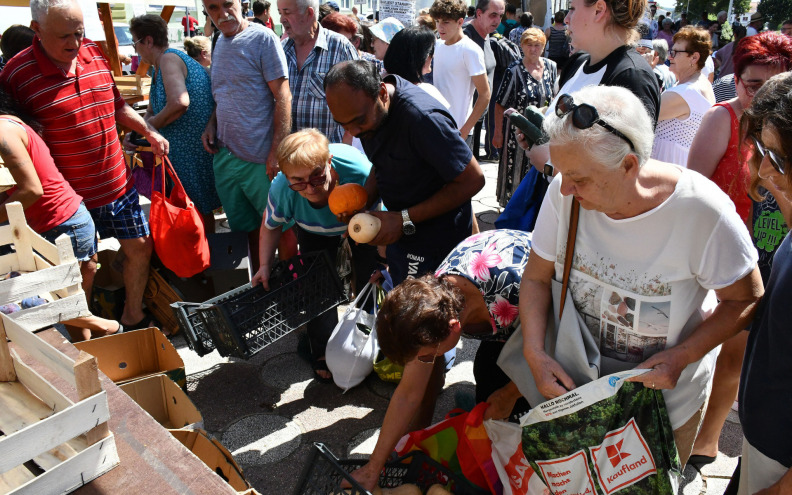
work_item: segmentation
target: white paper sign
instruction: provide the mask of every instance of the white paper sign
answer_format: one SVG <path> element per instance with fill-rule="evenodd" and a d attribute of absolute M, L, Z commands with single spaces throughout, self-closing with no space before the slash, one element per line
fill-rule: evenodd
<path fill-rule="evenodd" d="M 93 41 L 104 41 L 106 38 L 99 17 L 97 6 L 95 1 L 83 0 L 77 0 L 82 10 L 85 30 L 85 37 Z M 107 21 L 112 23 L 112 18 Z"/>
<path fill-rule="evenodd" d="M 379 19 L 381 21 L 389 17 L 393 17 L 399 20 L 406 28 L 413 24 L 415 17 L 415 6 L 414 1 L 408 0 L 380 0 Z"/>
<path fill-rule="evenodd" d="M 135 17 L 147 14 L 147 10 L 146 3 L 142 0 L 132 0 L 132 5 L 133 13 Z"/>

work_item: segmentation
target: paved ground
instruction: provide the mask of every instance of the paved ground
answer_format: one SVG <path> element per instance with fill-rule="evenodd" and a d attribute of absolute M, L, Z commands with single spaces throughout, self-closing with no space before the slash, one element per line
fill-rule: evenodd
<path fill-rule="evenodd" d="M 299 482 L 302 471 L 309 462 L 313 442 L 324 442 L 339 458 L 364 457 L 372 451 L 390 397 L 395 387 L 372 375 L 363 384 L 344 394 L 332 384 L 322 384 L 312 379 L 311 367 L 298 353 L 298 346 L 303 334 L 299 330 L 268 347 L 249 361 L 221 358 L 216 352 L 200 358 L 188 348 L 183 338 L 178 336 L 173 340 L 185 362 L 190 396 L 203 414 L 205 428 L 219 439 L 234 455 L 251 484 L 263 494 L 292 493 Z M 682 492 L 686 495 L 721 495 L 734 469 L 742 441 L 742 432 L 735 413 L 731 413 L 721 438 L 721 455 L 716 463 L 707 467 L 700 473 L 688 466 Z M 472 362 L 477 346 L 475 341 L 461 341 L 456 364 L 447 376 L 444 390 L 439 399 L 435 414 L 437 421 L 454 406 L 454 394 L 460 390 L 474 393 Z M 475 198 L 474 207 L 482 230 L 490 229 L 499 212 L 495 191 L 497 163 L 483 162 L 487 185 Z"/>

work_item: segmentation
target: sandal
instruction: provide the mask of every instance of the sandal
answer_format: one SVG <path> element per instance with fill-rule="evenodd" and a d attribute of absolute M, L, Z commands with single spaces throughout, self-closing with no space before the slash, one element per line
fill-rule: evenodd
<path fill-rule="evenodd" d="M 152 327 L 160 328 L 160 324 L 158 320 L 150 313 L 146 310 L 144 310 L 144 317 L 138 322 L 132 325 L 123 326 L 125 332 L 136 330 L 144 329 Z M 121 324 L 120 320 L 118 324 Z"/>
<path fill-rule="evenodd" d="M 321 376 L 316 372 L 321 371 L 331 372 L 327 366 L 325 358 L 321 357 L 313 361 L 312 365 L 315 377 L 315 379 L 323 383 L 333 383 L 332 373 L 330 374 L 331 376 L 327 378 Z"/>

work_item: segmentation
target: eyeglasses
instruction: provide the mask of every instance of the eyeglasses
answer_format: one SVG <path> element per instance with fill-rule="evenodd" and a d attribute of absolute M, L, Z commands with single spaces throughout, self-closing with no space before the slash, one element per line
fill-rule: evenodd
<path fill-rule="evenodd" d="M 598 124 L 613 134 L 621 138 L 627 142 L 634 152 L 635 148 L 631 140 L 624 134 L 607 123 L 600 119 L 598 112 L 595 107 L 589 104 L 583 104 L 579 105 L 575 104 L 572 97 L 567 94 L 563 94 L 557 100 L 555 112 L 557 117 L 562 118 L 571 113 L 572 113 L 572 123 L 579 129 L 587 129 L 592 127 L 593 125 Z"/>
<path fill-rule="evenodd" d="M 438 355 L 439 349 L 441 342 L 438 342 L 438 344 L 435 351 L 431 357 L 431 359 L 426 355 L 422 356 L 418 355 L 416 359 L 421 363 L 433 365 L 435 362 Z"/>
<path fill-rule="evenodd" d="M 678 53 L 683 53 L 690 54 L 695 53 L 695 52 L 688 50 L 676 50 L 672 49 L 668 51 L 668 56 L 671 58 L 675 58 Z"/>
<path fill-rule="evenodd" d="M 753 136 L 751 138 L 759 155 L 764 159 L 766 157 L 769 159 L 770 163 L 777 172 L 782 175 L 785 175 L 785 166 L 786 158 L 783 158 L 773 151 L 766 148 L 757 137 Z"/>
<path fill-rule="evenodd" d="M 135 40 L 133 39 L 132 43 L 133 49 L 135 48 L 137 43 L 139 43 L 144 40 L 142 39 Z"/>
<path fill-rule="evenodd" d="M 310 177 L 307 181 L 298 182 L 290 184 L 288 187 L 294 191 L 301 191 L 306 189 L 309 185 L 313 187 L 317 187 L 322 185 L 326 182 L 327 174 L 327 170 L 326 169 L 319 175 Z"/>

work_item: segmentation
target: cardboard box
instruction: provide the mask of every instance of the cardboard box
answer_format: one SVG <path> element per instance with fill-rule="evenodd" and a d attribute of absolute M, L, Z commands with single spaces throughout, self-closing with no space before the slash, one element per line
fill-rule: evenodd
<path fill-rule="evenodd" d="M 158 374 L 165 374 L 185 390 L 186 378 L 183 360 L 166 336 L 158 328 L 147 328 L 76 343 L 75 347 L 97 357 L 100 370 L 116 383 L 121 384 Z"/>
<path fill-rule="evenodd" d="M 165 428 L 176 429 L 188 426 L 195 427 L 203 427 L 203 422 L 201 414 L 185 392 L 169 378 L 164 375 L 155 375 L 118 386 Z"/>
<path fill-rule="evenodd" d="M 212 470 L 222 477 L 237 491 L 245 491 L 250 489 L 250 485 L 245 479 L 241 469 L 234 460 L 230 452 L 216 439 L 211 437 L 202 429 L 190 430 L 186 429 L 170 430 L 173 435 Z"/>
<path fill-rule="evenodd" d="M 247 233 L 241 232 L 225 232 L 207 235 L 211 256 L 211 265 L 205 272 L 206 276 L 212 281 L 214 288 L 214 297 L 249 283 L 251 275 L 250 268 Z"/>

